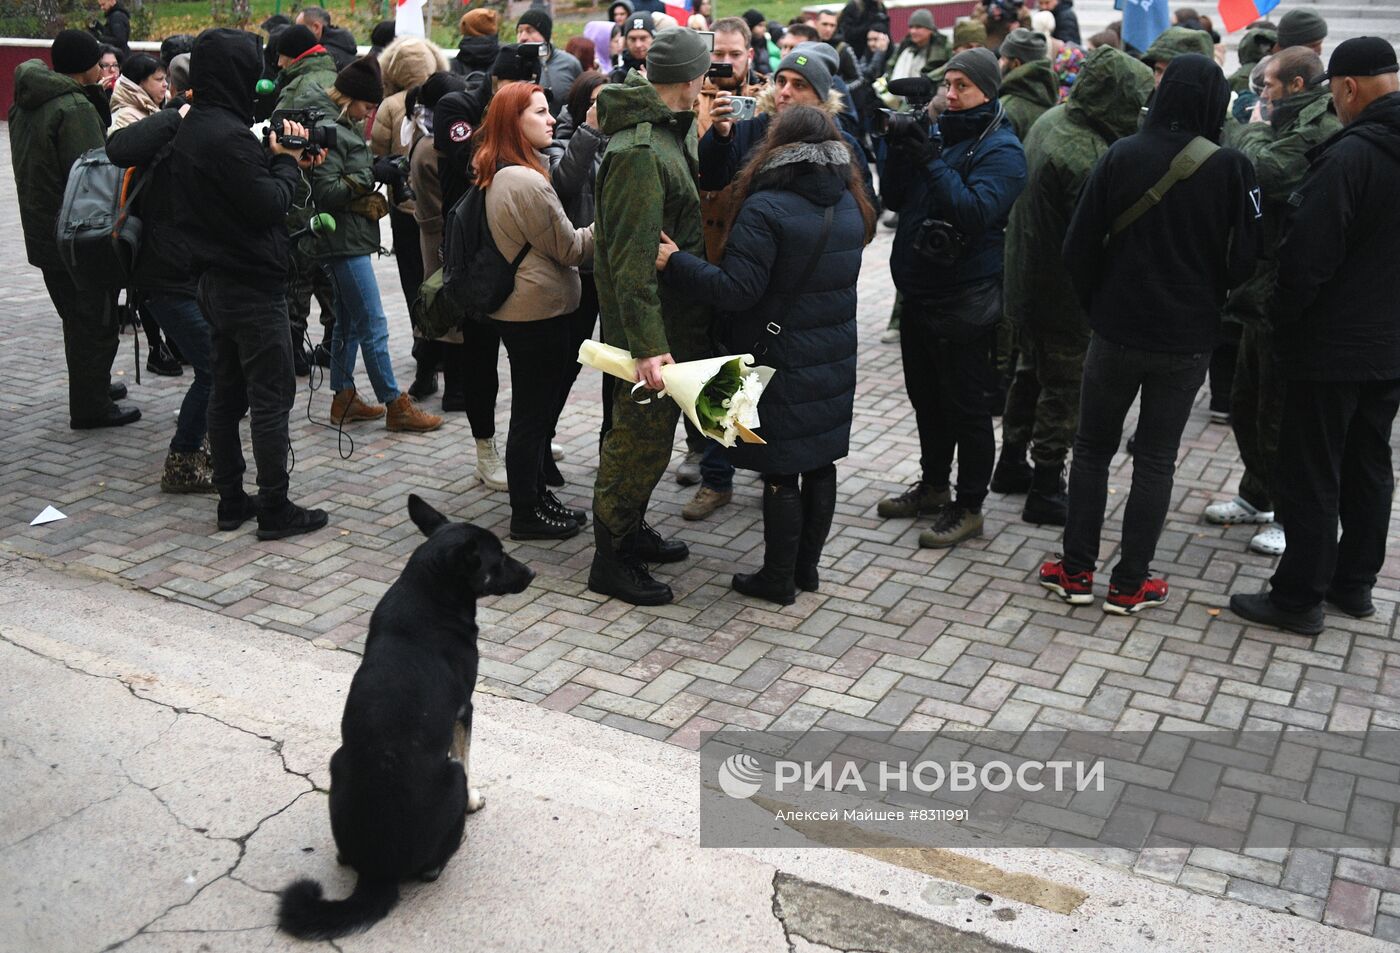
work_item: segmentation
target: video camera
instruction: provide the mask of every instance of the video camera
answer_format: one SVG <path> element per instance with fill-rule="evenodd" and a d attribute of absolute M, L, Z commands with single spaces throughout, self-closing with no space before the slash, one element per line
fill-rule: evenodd
<path fill-rule="evenodd" d="M 326 118 L 325 110 L 313 107 L 298 109 L 274 110 L 269 120 L 268 135 L 274 135 L 283 146 L 289 149 L 303 149 L 306 155 L 313 157 L 334 146 L 336 141 L 336 129 L 333 125 L 321 126 L 316 125 Z M 284 131 L 288 122 L 300 124 L 309 131 L 306 137 L 287 135 Z"/>
<path fill-rule="evenodd" d="M 899 111 L 883 108 L 879 109 L 874 119 L 874 135 L 890 139 L 898 139 L 911 136 L 917 128 L 927 132 L 929 121 L 925 110 L 936 94 L 936 86 L 927 77 L 910 77 L 889 82 L 888 93 L 902 97 L 910 107 L 910 111 Z"/>
<path fill-rule="evenodd" d="M 541 77 L 544 63 L 548 55 L 548 49 L 545 44 L 537 43 L 522 43 L 516 45 L 517 64 L 516 74 L 510 78 L 526 82 L 538 83 Z"/>

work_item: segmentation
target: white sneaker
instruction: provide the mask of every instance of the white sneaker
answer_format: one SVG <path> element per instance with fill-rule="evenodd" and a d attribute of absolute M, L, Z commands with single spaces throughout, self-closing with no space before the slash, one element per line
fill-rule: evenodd
<path fill-rule="evenodd" d="M 1204 513 L 1207 522 L 1220 525 L 1227 524 L 1264 524 L 1274 522 L 1274 512 L 1258 510 L 1238 496 L 1231 500 L 1211 504 L 1205 508 Z"/>
<path fill-rule="evenodd" d="M 899 327 L 889 327 L 880 335 L 880 342 L 887 344 L 896 343 L 900 342 L 901 334 Z"/>
<path fill-rule="evenodd" d="M 558 461 L 562 461 L 565 455 L 565 451 L 563 446 L 559 444 L 551 442 L 550 447 L 553 460 Z"/>
<path fill-rule="evenodd" d="M 508 491 L 506 468 L 493 439 L 476 439 L 477 459 L 475 471 L 477 476 L 485 486 L 494 491 Z"/>
<path fill-rule="evenodd" d="M 1284 529 L 1281 525 L 1275 523 L 1255 535 L 1249 542 L 1249 549 L 1254 552 L 1274 556 L 1282 555 L 1286 548 L 1286 541 Z"/>

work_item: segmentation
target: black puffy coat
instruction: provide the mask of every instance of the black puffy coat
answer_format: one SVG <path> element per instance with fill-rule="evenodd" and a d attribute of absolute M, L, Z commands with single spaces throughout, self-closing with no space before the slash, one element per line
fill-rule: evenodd
<path fill-rule="evenodd" d="M 758 406 L 765 445 L 738 444 L 728 454 L 735 466 L 770 474 L 800 473 L 820 467 L 848 455 L 857 364 L 856 287 L 866 235 L 864 219 L 847 186 L 851 157 L 844 141 L 789 146 L 770 155 L 734 221 L 722 262 L 717 266 L 682 251 L 672 255 L 662 280 L 716 305 L 716 336 L 724 353 L 741 354 L 768 347 L 757 362 L 777 369 Z M 811 267 L 826 210 L 835 207 L 829 236 L 815 267 Z M 776 336 L 764 331 L 771 321 L 782 328 Z"/>

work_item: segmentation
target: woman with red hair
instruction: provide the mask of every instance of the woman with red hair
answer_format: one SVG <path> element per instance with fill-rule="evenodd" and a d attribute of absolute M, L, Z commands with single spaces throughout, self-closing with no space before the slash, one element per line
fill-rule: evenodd
<path fill-rule="evenodd" d="M 553 188 L 543 150 L 551 144 L 555 122 L 541 86 L 513 81 L 497 89 L 480 130 L 472 162 L 476 186 L 484 192 L 488 228 L 501 254 L 510 262 L 529 247 L 516 272 L 512 293 L 491 317 L 506 347 L 512 378 L 511 420 L 506 449 L 506 467 L 512 513 L 510 532 L 511 539 L 566 539 L 576 535 L 587 521 L 586 511 L 567 508 L 545 485 L 546 467 L 552 462 L 550 440 L 568 396 L 578 344 L 569 320 L 581 300 L 581 284 L 577 266 L 592 259 L 593 227 L 573 228 Z"/>

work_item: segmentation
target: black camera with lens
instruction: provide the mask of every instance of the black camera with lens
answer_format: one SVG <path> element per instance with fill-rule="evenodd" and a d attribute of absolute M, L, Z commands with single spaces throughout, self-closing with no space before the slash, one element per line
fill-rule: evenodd
<path fill-rule="evenodd" d="M 268 133 L 276 137 L 279 143 L 289 149 L 302 149 L 307 156 L 314 157 L 334 146 L 336 141 L 336 129 L 334 125 L 318 126 L 326 117 L 326 111 L 313 107 L 299 109 L 274 110 L 269 120 Z M 305 137 L 285 134 L 286 123 L 298 123 L 308 131 Z"/>
<path fill-rule="evenodd" d="M 409 157 L 401 155 L 384 156 L 375 162 L 373 169 L 376 180 L 390 186 L 393 204 L 400 205 L 416 199 L 416 194 L 409 183 Z"/>
<path fill-rule="evenodd" d="M 931 265 L 942 268 L 950 267 L 962 258 L 970 244 L 971 239 L 948 221 L 939 219 L 926 219 L 920 223 L 914 237 L 913 246 L 914 252 Z"/>
<path fill-rule="evenodd" d="M 926 111 L 936 92 L 936 86 L 926 77 L 911 77 L 892 81 L 887 85 L 890 94 L 904 98 L 909 110 L 879 109 L 874 118 L 874 135 L 884 138 L 895 140 L 916 135 L 919 129 L 927 133 L 930 123 Z"/>

